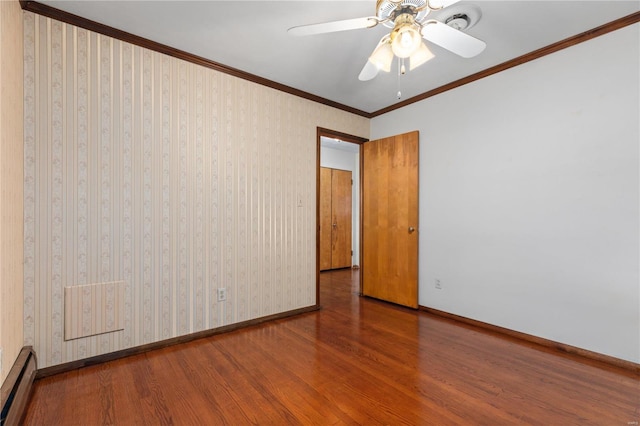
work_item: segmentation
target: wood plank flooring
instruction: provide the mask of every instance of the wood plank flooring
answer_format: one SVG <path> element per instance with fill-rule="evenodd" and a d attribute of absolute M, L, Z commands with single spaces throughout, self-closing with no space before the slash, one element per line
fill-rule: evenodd
<path fill-rule="evenodd" d="M 321 274 L 321 310 L 102 364 L 38 380 L 24 423 L 28 425 L 167 425 L 229 425 L 342 424 L 429 425 L 466 424 L 479 425 L 524 424 L 557 425 L 585 424 L 604 425 L 637 425 L 640 418 L 640 378 L 631 372 L 542 348 L 427 314 L 357 296 L 357 271 L 341 270 Z"/>

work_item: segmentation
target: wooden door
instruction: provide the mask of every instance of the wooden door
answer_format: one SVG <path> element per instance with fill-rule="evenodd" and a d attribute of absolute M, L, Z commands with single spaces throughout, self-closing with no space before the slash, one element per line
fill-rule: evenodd
<path fill-rule="evenodd" d="M 320 174 L 320 270 L 324 270 L 351 267 L 352 259 L 352 172 L 321 167 Z"/>
<path fill-rule="evenodd" d="M 343 268 L 352 266 L 352 171 L 346 171 L 333 169 L 331 181 L 332 195 L 332 238 L 331 269 Z"/>
<path fill-rule="evenodd" d="M 363 144 L 362 191 L 363 202 L 362 217 L 363 222 L 361 275 L 362 279 L 362 291 L 364 295 L 414 308 L 418 307 L 418 145 L 419 135 L 417 131 Z"/>
<path fill-rule="evenodd" d="M 331 269 L 332 255 L 331 257 L 332 247 L 332 196 L 331 173 L 332 169 L 321 167 L 320 172 L 320 197 L 319 201 L 320 211 L 320 233 L 319 237 L 320 241 L 320 270 L 326 270 Z"/>

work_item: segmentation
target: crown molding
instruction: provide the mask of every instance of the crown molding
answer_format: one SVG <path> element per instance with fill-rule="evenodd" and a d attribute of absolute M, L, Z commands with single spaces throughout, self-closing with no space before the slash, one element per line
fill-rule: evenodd
<path fill-rule="evenodd" d="M 614 31 L 636 23 L 640 21 L 640 12 L 636 12 L 611 22 L 568 38 L 520 56 L 484 70 L 413 97 L 385 108 L 381 109 L 370 114 L 370 118 L 376 117 L 453 89 L 534 60 L 556 52 Z"/>
<path fill-rule="evenodd" d="M 421 101 L 445 92 L 556 52 L 633 24 L 640 22 L 640 12 L 636 12 L 603 25 L 533 51 L 471 75 L 373 112 L 367 112 L 258 76 L 142 37 L 75 15 L 36 1 L 28 0 L 20 0 L 22 9 L 88 30 L 199 65 L 239 78 L 337 109 L 370 119 Z"/>
<path fill-rule="evenodd" d="M 370 119 L 370 113 L 285 85 L 273 81 L 196 55 L 99 23 L 36 1 L 26 0 L 19 0 L 23 10 L 28 11 L 69 24 L 145 48 L 218 71 L 232 76 L 315 102 L 361 116 Z"/>

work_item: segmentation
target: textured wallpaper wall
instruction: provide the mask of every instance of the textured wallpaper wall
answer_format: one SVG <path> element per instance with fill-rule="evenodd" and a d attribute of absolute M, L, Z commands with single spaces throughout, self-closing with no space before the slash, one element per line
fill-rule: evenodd
<path fill-rule="evenodd" d="M 30 13 L 24 13 L 25 130 L 25 241 L 25 343 L 35 347 L 40 368 L 315 304 L 316 126 L 368 137 L 369 120 Z M 70 340 L 64 340 L 64 287 L 124 281 L 123 330 Z M 118 303 L 104 302 L 105 318 L 112 316 Z M 226 287 L 227 301 L 217 302 L 217 288 Z"/>
<path fill-rule="evenodd" d="M 23 222 L 22 218 L 23 204 L 23 159 L 23 111 L 22 107 L 23 85 L 22 50 L 22 13 L 19 2 L 15 1 L 0 1 L 0 193 L 0 258 L 2 262 L 0 269 L 0 347 L 2 351 L 0 358 L 0 384 L 4 382 L 23 345 L 22 301 L 23 295 Z"/>

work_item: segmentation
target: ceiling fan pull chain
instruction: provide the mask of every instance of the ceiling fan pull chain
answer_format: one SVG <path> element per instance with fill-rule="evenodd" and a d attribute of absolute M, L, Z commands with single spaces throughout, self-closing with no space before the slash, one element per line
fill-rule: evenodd
<path fill-rule="evenodd" d="M 402 95 L 401 90 L 401 83 L 400 78 L 403 73 L 404 75 L 404 59 L 399 58 L 398 60 L 398 64 L 397 85 L 397 90 L 398 88 L 397 95 L 397 99 L 401 99 Z"/>

